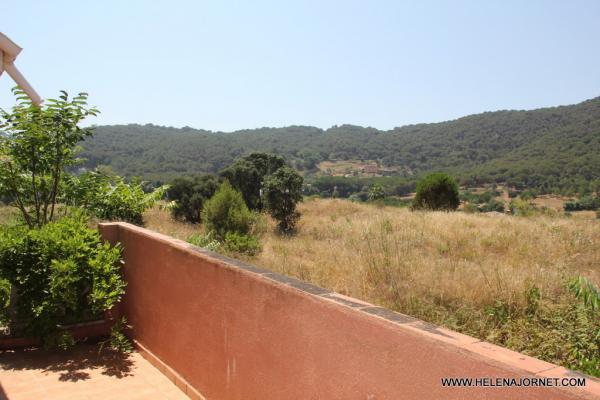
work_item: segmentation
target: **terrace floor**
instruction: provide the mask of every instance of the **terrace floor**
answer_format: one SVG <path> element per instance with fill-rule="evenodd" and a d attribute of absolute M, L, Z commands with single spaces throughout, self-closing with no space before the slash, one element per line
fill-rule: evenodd
<path fill-rule="evenodd" d="M 167 378 L 138 353 L 122 355 L 106 351 L 99 354 L 97 345 L 81 344 L 68 351 L 46 351 L 35 349 L 0 351 L 0 400 L 56 400 L 87 400 L 96 399 L 143 400 L 150 399 L 189 400 L 187 396 Z"/>

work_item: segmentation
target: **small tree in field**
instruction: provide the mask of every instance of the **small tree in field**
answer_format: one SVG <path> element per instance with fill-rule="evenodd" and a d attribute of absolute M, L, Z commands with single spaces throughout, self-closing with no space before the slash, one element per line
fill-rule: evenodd
<path fill-rule="evenodd" d="M 278 228 L 281 233 L 289 234 L 293 232 L 300 215 L 296 210 L 296 205 L 302 198 L 302 190 L 303 178 L 296 171 L 291 168 L 285 166 L 280 168 L 274 173 L 266 178 L 263 187 L 263 195 L 266 206 L 272 217 L 278 221 Z"/>
<path fill-rule="evenodd" d="M 252 210 L 261 211 L 264 206 L 260 193 L 261 186 L 266 177 L 270 175 L 286 164 L 282 157 L 276 155 L 264 153 L 253 153 L 237 160 L 232 164 L 222 170 L 220 174 L 223 178 L 227 179 L 234 188 L 241 192 L 248 207 Z"/>
<path fill-rule="evenodd" d="M 451 211 L 457 209 L 460 203 L 458 186 L 454 178 L 444 173 L 434 173 L 427 176 L 418 182 L 416 191 L 416 195 L 412 205 L 413 209 L 440 210 Z"/>
<path fill-rule="evenodd" d="M 377 184 L 373 184 L 369 189 L 368 198 L 369 201 L 374 201 L 383 200 L 386 196 L 386 194 L 384 190 L 381 185 Z"/>
<path fill-rule="evenodd" d="M 213 197 L 206 201 L 202 213 L 202 219 L 206 226 L 207 231 L 211 231 L 215 233 L 220 240 L 224 239 L 227 233 L 234 233 L 247 234 L 250 230 L 252 224 L 253 216 L 246 205 L 241 193 L 232 188 L 228 181 L 225 181 L 218 189 Z"/>

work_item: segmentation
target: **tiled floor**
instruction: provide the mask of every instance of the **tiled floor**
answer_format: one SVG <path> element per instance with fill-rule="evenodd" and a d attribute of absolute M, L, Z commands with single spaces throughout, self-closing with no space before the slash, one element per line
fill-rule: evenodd
<path fill-rule="evenodd" d="M 68 351 L 56 351 L 52 352 L 36 350 L 0 351 L 0 400 L 89 400 L 93 399 L 112 400 L 144 400 L 149 399 L 188 400 L 187 396 L 168 379 L 136 352 L 127 356 L 106 352 L 98 355 L 98 345 L 81 344 Z"/>

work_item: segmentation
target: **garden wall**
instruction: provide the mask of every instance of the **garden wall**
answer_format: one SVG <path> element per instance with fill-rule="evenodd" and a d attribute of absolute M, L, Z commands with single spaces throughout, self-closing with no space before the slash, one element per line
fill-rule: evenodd
<path fill-rule="evenodd" d="M 583 377 L 563 368 L 504 349 L 391 311 L 200 249 L 184 242 L 125 223 L 100 224 L 102 236 L 113 243 L 121 242 L 124 247 L 124 274 L 129 286 L 121 309 L 133 327 L 131 336 L 146 355 L 193 398 L 222 399 L 351 399 L 371 400 L 392 399 L 589 399 L 600 397 L 600 383 L 586 376 L 586 388 L 462 387 L 443 387 L 442 378 L 481 378 L 479 384 L 494 383 L 482 379 L 511 378 L 559 378 L 558 380 Z"/>

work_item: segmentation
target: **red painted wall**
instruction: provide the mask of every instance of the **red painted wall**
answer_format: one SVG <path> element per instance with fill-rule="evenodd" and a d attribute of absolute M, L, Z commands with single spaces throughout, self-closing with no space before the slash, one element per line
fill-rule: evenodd
<path fill-rule="evenodd" d="M 483 342 L 351 299 L 342 298 L 323 290 L 233 261 L 200 251 L 188 244 L 132 225 L 120 224 L 101 224 L 100 229 L 106 239 L 112 242 L 120 241 L 124 247 L 124 272 L 128 285 L 122 309 L 133 327 L 132 337 L 209 399 L 371 399 L 555 399 L 596 398 L 600 395 L 597 382 L 588 377 L 588 389 L 522 388 L 443 388 L 440 381 L 442 377 L 495 377 L 567 376 L 570 371 Z"/>

